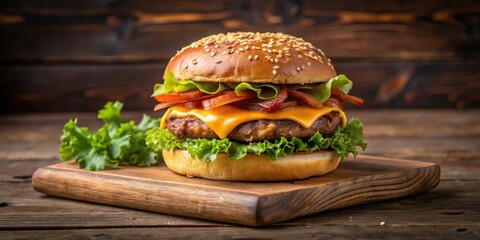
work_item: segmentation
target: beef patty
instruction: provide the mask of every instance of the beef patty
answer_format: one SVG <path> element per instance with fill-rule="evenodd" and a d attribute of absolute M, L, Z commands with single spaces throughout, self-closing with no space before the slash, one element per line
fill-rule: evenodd
<path fill-rule="evenodd" d="M 332 112 L 317 119 L 310 128 L 305 128 L 293 121 L 289 120 L 260 120 L 252 121 L 241 124 L 232 130 L 227 137 L 232 140 L 243 142 L 247 142 L 267 140 L 271 140 L 283 137 L 290 138 L 294 137 L 301 138 L 307 138 L 312 136 L 318 131 L 325 136 L 332 135 L 336 130 L 340 124 L 341 119 L 337 112 Z M 167 116 L 167 127 L 170 132 L 180 138 L 202 138 L 213 139 L 219 137 L 206 124 L 196 117 L 191 116 L 182 118 L 178 118 L 170 115 L 171 116 Z"/>

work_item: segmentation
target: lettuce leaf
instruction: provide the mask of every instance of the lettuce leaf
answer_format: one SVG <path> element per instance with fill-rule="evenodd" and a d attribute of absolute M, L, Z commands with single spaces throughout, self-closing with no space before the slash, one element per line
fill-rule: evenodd
<path fill-rule="evenodd" d="M 101 170 L 109 168 L 115 168 L 119 165 L 150 166 L 158 162 L 161 156 L 157 154 L 147 147 L 145 140 L 147 130 L 159 125 L 159 120 L 151 118 L 150 116 L 144 115 L 140 123 L 136 126 L 134 121 L 126 121 L 120 113 L 124 103 L 118 102 L 108 102 L 98 114 L 98 118 L 103 120 L 104 124 L 97 132 L 91 133 L 87 128 L 77 126 L 77 119 L 69 121 L 65 124 L 61 138 L 61 144 L 59 149 L 61 160 L 65 161 L 73 159 L 80 164 L 80 167 L 89 170 Z"/>
<path fill-rule="evenodd" d="M 280 86 L 279 85 L 269 84 L 262 84 L 248 83 L 245 82 L 241 83 L 232 83 L 228 84 L 229 87 L 234 90 L 237 96 L 241 95 L 243 91 L 247 90 L 251 90 L 257 94 L 257 98 L 260 99 L 265 100 L 275 98 L 278 94 L 280 90 Z"/>
<path fill-rule="evenodd" d="M 303 91 L 311 95 L 315 98 L 321 102 L 324 102 L 330 98 L 331 94 L 331 89 L 339 88 L 346 94 L 348 94 L 354 84 L 344 75 L 342 74 L 334 78 L 329 79 L 328 81 L 320 84 L 295 85 L 291 86 L 291 88 Z"/>
<path fill-rule="evenodd" d="M 229 88 L 224 85 L 220 83 L 210 82 L 197 82 L 190 80 L 178 80 L 174 77 L 173 73 L 169 72 L 165 77 L 163 84 L 156 83 L 154 87 L 154 92 L 151 97 L 162 94 L 166 94 L 174 92 L 184 92 L 197 89 L 205 93 L 210 94 L 215 94 L 226 90 Z"/>
<path fill-rule="evenodd" d="M 177 149 L 187 150 L 191 156 L 206 162 L 214 161 L 218 153 L 226 153 L 232 159 L 242 159 L 247 153 L 260 154 L 267 154 L 270 160 L 276 160 L 282 157 L 287 156 L 295 152 L 311 152 L 319 150 L 335 150 L 339 157 L 344 158 L 351 154 L 356 157 L 358 153 L 357 147 L 365 149 L 367 144 L 364 141 L 363 127 L 358 119 L 354 118 L 343 128 L 339 128 L 334 135 L 328 137 L 324 137 L 318 132 L 308 139 L 300 139 L 295 137 L 291 139 L 281 138 L 274 141 L 267 141 L 244 143 L 235 142 L 228 139 L 195 139 L 191 138 L 183 139 L 179 139 L 168 131 L 167 129 L 153 128 L 147 132 L 146 145 L 154 151 L 159 153 L 164 149 L 172 150 Z"/>
<path fill-rule="evenodd" d="M 276 84 L 260 84 L 243 82 L 241 83 L 224 83 L 226 84 L 210 82 L 197 82 L 190 80 L 177 80 L 170 71 L 166 76 L 163 85 L 159 83 L 155 84 L 153 96 L 175 92 L 184 92 L 192 90 L 199 90 L 208 94 L 215 94 L 229 89 L 233 89 L 238 97 L 241 95 L 243 91 L 248 90 L 254 91 L 257 95 L 257 99 L 266 100 L 277 97 L 280 90 L 280 86 Z M 342 74 L 330 79 L 326 82 L 317 84 L 301 84 L 285 85 L 289 88 L 291 88 L 305 92 L 311 95 L 321 102 L 324 102 L 330 98 L 331 94 L 331 89 L 335 88 L 339 88 L 347 94 L 352 88 L 353 84 L 346 76 Z"/>

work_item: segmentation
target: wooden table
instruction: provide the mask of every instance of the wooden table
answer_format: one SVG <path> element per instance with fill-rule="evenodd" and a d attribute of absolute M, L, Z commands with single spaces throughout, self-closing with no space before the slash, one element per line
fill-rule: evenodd
<path fill-rule="evenodd" d="M 262 228 L 252 228 L 141 211 L 49 197 L 34 191 L 31 185 L 31 177 L 35 169 L 59 161 L 58 150 L 59 138 L 63 124 L 70 118 L 78 117 L 81 125 L 95 128 L 99 126 L 94 113 L 41 114 L 0 116 L 0 239 L 28 239 L 45 238 L 49 239 L 70 238 L 112 239 L 145 237 L 168 238 L 323 238 L 369 239 L 373 238 L 396 239 L 431 238 L 456 239 L 480 239 L 480 125 L 480 110 L 358 110 L 349 112 L 349 116 L 358 116 L 364 123 L 369 146 L 366 154 L 413 159 L 438 163 L 442 167 L 441 181 L 437 188 L 427 193 L 399 199 L 367 204 L 308 216 Z M 127 117 L 138 118 L 141 113 L 129 113 Z"/>

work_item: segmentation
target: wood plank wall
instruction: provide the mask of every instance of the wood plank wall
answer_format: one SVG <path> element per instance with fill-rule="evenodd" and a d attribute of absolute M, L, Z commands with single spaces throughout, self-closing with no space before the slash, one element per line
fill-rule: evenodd
<path fill-rule="evenodd" d="M 230 31 L 262 31 L 283 32 L 301 37 L 323 49 L 332 60 L 338 72 L 346 74 L 356 83 L 352 93 L 366 99 L 366 107 L 423 108 L 462 108 L 480 107 L 480 1 L 457 0 L 453 1 L 425 0 L 414 1 L 400 0 L 370 1 L 256 0 L 252 1 L 213 0 L 209 1 L 177 0 L 150 1 L 146 0 L 41 0 L 5 0 L 0 3 L 0 113 L 20 112 L 95 111 L 107 100 L 124 100 L 128 110 L 150 110 L 155 102 L 149 97 L 154 83 L 160 81 L 167 61 L 180 48 L 205 35 Z"/>

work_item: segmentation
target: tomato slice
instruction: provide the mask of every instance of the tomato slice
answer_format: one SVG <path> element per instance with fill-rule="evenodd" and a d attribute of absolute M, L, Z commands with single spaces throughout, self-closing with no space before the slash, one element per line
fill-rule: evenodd
<path fill-rule="evenodd" d="M 251 98 L 256 97 L 256 93 L 249 91 L 245 91 L 242 96 L 237 96 L 235 92 L 232 90 L 228 90 L 223 92 L 223 94 L 219 95 L 219 96 L 208 99 L 202 101 L 202 105 L 205 110 L 207 110 L 221 106 L 232 103 Z"/>
<path fill-rule="evenodd" d="M 195 108 L 203 108 L 202 101 L 203 100 L 197 100 L 193 101 L 189 101 L 184 103 L 184 105 L 185 107 L 194 109 Z"/>
<path fill-rule="evenodd" d="M 157 104 L 154 108 L 154 111 L 156 111 L 166 108 L 179 104 L 178 102 L 172 102 L 170 103 L 161 103 Z"/>
<path fill-rule="evenodd" d="M 357 106 L 362 107 L 364 103 L 364 100 L 362 99 L 361 98 L 346 94 L 341 90 L 337 88 L 333 89 L 332 90 L 332 94 L 336 96 L 342 100 L 348 102 Z"/>
<path fill-rule="evenodd" d="M 316 108 L 321 108 L 323 107 L 323 103 L 322 103 L 316 99 L 312 96 L 306 93 L 296 90 L 292 89 L 288 89 L 288 95 L 291 96 Z"/>
<path fill-rule="evenodd" d="M 195 100 L 196 99 L 203 96 L 208 95 L 209 94 L 204 93 L 199 90 L 195 90 L 193 91 L 177 93 L 175 91 L 174 93 L 162 94 L 154 96 L 155 99 L 159 102 L 178 102 Z"/>

